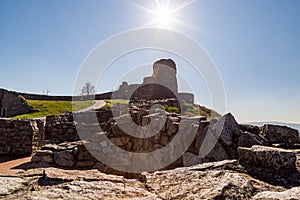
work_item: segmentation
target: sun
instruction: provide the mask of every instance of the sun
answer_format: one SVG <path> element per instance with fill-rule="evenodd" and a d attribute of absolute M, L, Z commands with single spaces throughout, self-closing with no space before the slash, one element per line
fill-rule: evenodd
<path fill-rule="evenodd" d="M 178 6 L 174 8 L 171 8 L 170 4 L 170 0 L 155 0 L 156 6 L 157 7 L 153 9 L 145 7 L 142 5 L 131 2 L 130 3 L 139 8 L 153 15 L 154 19 L 142 25 L 144 27 L 153 27 L 166 29 L 170 29 L 172 24 L 176 24 L 185 25 L 185 23 L 180 21 L 180 20 L 175 17 L 175 13 L 192 4 L 195 0 L 187 1 L 185 1 L 185 3 Z"/>
<path fill-rule="evenodd" d="M 171 18 L 171 14 L 169 10 L 168 11 L 168 7 L 160 7 L 156 15 L 157 15 L 157 19 L 156 20 L 159 24 L 159 28 L 170 28 L 169 24 L 172 20 Z"/>

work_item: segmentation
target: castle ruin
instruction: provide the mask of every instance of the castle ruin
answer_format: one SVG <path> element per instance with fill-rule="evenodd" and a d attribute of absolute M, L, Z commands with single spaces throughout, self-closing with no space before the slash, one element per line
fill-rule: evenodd
<path fill-rule="evenodd" d="M 175 98 L 179 100 L 183 100 L 188 103 L 194 103 L 194 95 L 190 93 L 178 93 L 178 87 L 177 78 L 176 76 L 177 72 L 176 63 L 171 59 L 162 59 L 157 61 L 153 65 L 153 72 L 152 76 L 146 77 L 145 76 L 142 84 L 133 84 L 129 85 L 128 83 L 124 81 L 117 91 L 114 91 L 113 98 L 118 99 L 135 99 L 135 98 L 148 100 L 161 99 Z"/>

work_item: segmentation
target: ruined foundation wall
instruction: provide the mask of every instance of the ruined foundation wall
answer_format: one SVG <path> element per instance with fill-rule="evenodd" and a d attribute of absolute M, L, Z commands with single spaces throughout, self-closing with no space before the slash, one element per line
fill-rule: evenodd
<path fill-rule="evenodd" d="M 30 155 L 36 151 L 40 147 L 43 145 L 44 135 L 44 120 L 18 120 L 0 119 L 0 155 Z"/>

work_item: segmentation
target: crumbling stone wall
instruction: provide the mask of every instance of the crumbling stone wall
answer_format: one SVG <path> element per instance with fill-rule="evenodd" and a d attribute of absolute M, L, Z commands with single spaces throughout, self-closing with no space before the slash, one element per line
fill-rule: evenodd
<path fill-rule="evenodd" d="M 178 113 L 168 113 L 158 107 L 152 110 L 151 105 L 160 103 L 156 101 L 137 101 L 128 108 L 129 113 L 112 118 L 112 110 L 108 109 L 102 109 L 92 112 L 76 113 L 76 128 L 80 127 L 84 134 L 80 138 L 75 134 L 71 137 L 65 135 L 70 128 L 75 128 L 75 123 L 70 121 L 72 120 L 72 114 L 48 117 L 46 134 L 52 134 L 50 130 L 57 129 L 52 137 L 61 139 L 61 141 L 56 140 L 49 141 L 32 157 L 33 167 L 51 166 L 70 169 L 79 168 L 89 169 L 96 168 L 102 172 L 128 176 L 133 176 L 137 174 L 121 172 L 111 166 L 124 166 L 128 169 L 134 162 L 131 158 L 124 159 L 125 155 L 124 152 L 149 153 L 163 148 L 172 143 L 172 147 L 173 151 L 166 155 L 162 154 L 151 164 L 162 162 L 173 156 L 174 150 L 180 152 L 179 158 L 175 161 L 163 169 L 171 169 L 184 166 L 190 166 L 205 162 L 211 162 L 232 159 L 239 159 L 239 154 L 238 149 L 241 147 L 249 148 L 255 145 L 268 146 L 278 143 L 286 142 L 285 147 L 294 146 L 299 145 L 299 135 L 298 131 L 286 127 L 276 126 L 265 126 L 260 131 L 259 127 L 238 124 L 232 115 L 228 113 L 218 120 L 207 121 L 205 116 L 190 117 L 182 116 Z M 108 155 L 110 164 L 106 165 L 89 153 L 90 151 L 99 155 Z M 90 118 L 98 116 L 98 124 Z M 182 148 L 183 144 L 191 144 L 185 149 Z M 273 135 L 274 143 L 270 143 L 271 139 L 269 135 Z M 295 140 L 289 140 L 291 134 Z M 174 140 L 179 135 L 179 140 Z M 282 138 L 278 141 L 276 138 Z M 119 151 L 120 148 L 125 151 Z M 148 158 L 145 158 L 145 164 Z M 169 101 L 170 105 L 173 101 Z M 50 135 L 47 136 L 51 139 Z"/>
<path fill-rule="evenodd" d="M 32 111 L 32 106 L 29 105 L 26 101 L 24 97 L 19 94 L 18 93 L 2 89 L 0 89 L 0 117 L 10 117 L 14 116 L 28 113 Z"/>
<path fill-rule="evenodd" d="M 93 115 L 89 112 L 69 113 L 62 114 L 58 115 L 47 116 L 46 118 L 45 137 L 46 143 L 53 143 L 58 144 L 66 141 L 68 142 L 81 140 L 77 133 L 73 115 L 76 115 L 76 121 L 84 124 L 88 124 L 95 119 L 90 119 L 95 116 L 100 124 L 102 129 L 105 130 L 108 128 L 107 123 L 113 116 L 112 112 L 117 113 L 117 115 L 122 115 L 122 113 L 128 113 L 128 106 L 118 105 L 112 109 L 114 110 L 108 109 L 100 109 L 93 111 Z M 154 104 L 158 104 L 181 108 L 180 107 L 176 99 L 165 99 L 163 100 L 152 100 L 148 101 L 144 100 L 139 100 L 136 102 L 129 103 L 133 105 L 140 108 L 139 110 L 148 110 Z M 136 115 L 139 111 L 136 110 L 130 114 Z"/>
<path fill-rule="evenodd" d="M 34 152 L 40 147 L 42 146 L 44 138 L 44 120 L 18 120 L 0 119 L 0 155 L 30 155 Z"/>
<path fill-rule="evenodd" d="M 107 121 L 112 117 L 112 113 L 110 109 L 98 109 L 91 114 L 90 112 L 70 113 L 64 113 L 66 114 L 47 116 L 46 118 L 45 137 L 46 143 L 51 143 L 58 144 L 67 141 L 67 142 L 80 140 L 80 137 L 78 136 L 75 124 L 73 115 L 76 115 L 76 119 L 82 123 L 87 124 L 94 120 L 90 118 L 94 116 L 97 117 L 99 123 L 103 123 Z"/>
<path fill-rule="evenodd" d="M 48 116 L 46 118 L 45 137 L 46 143 L 60 143 L 66 141 L 74 141 L 79 140 L 76 129 L 72 114 L 71 113 L 67 113 L 65 114 L 58 115 Z"/>

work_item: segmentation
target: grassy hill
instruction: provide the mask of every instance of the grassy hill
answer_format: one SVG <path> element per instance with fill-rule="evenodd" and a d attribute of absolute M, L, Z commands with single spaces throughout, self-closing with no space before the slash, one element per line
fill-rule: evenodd
<path fill-rule="evenodd" d="M 26 100 L 33 108 L 34 112 L 28 114 L 20 115 L 13 117 L 15 119 L 38 118 L 53 115 L 61 114 L 65 112 L 78 111 L 88 107 L 94 104 L 94 101 L 90 100 L 91 101 L 65 101 L 45 100 Z M 189 116 L 206 116 L 209 120 L 212 115 L 219 116 L 219 114 L 210 109 L 206 108 L 206 107 L 194 104 L 190 104 L 183 102 L 182 109 L 183 107 L 182 115 Z M 130 100 L 118 99 L 112 100 L 105 100 L 106 104 L 103 108 L 110 108 L 118 104 L 128 104 Z M 174 107 L 167 106 L 163 106 L 166 111 L 171 112 L 175 112 L 179 110 Z M 72 107 L 72 102 L 73 104 L 73 110 Z"/>

